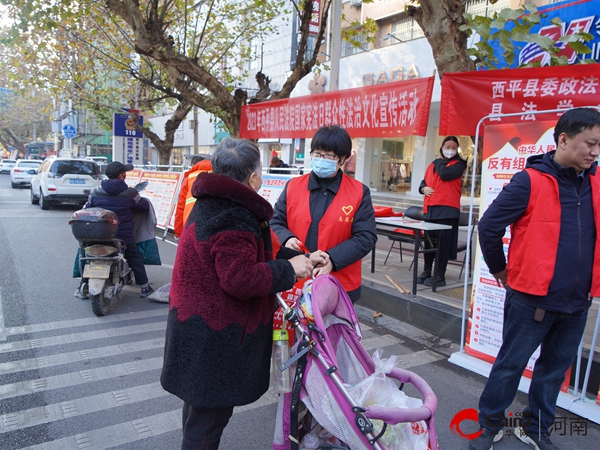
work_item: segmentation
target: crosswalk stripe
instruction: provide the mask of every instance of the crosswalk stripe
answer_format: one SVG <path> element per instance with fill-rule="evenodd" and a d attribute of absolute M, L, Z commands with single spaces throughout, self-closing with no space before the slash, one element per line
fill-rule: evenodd
<path fill-rule="evenodd" d="M 88 369 L 69 373 L 10 384 L 0 386 L 0 400 L 25 395 L 80 385 L 94 381 L 105 380 L 113 378 L 146 372 L 162 368 L 162 356 L 153 358 L 134 361 L 92 369 Z"/>
<path fill-rule="evenodd" d="M 85 318 L 45 323 L 28 325 L 15 327 L 10 327 L 6 329 L 6 334 L 10 336 L 14 335 L 50 331 L 68 328 L 74 328 L 92 325 L 101 325 L 112 324 L 122 322 L 162 316 L 167 316 L 167 312 L 163 309 L 153 309 L 153 310 L 122 314 L 113 314 L 102 317 L 98 317 L 94 316 Z"/>
<path fill-rule="evenodd" d="M 18 351 L 61 345 L 98 340 L 100 343 L 102 339 L 121 336 L 127 336 L 145 332 L 164 331 L 166 328 L 166 321 L 146 324 L 135 325 L 118 328 L 109 328 L 101 330 L 42 338 L 35 338 L 31 340 L 26 340 L 0 344 L 0 353 L 4 353 Z"/>
<path fill-rule="evenodd" d="M 66 450 L 90 448 L 101 450 L 135 442 L 142 439 L 159 436 L 166 433 L 181 430 L 181 409 L 158 414 L 100 429 L 92 430 L 83 433 L 54 440 L 25 448 L 29 450 Z M 257 401 L 249 405 L 234 408 L 234 415 L 265 406 L 277 403 L 278 395 L 269 390 Z"/>
<path fill-rule="evenodd" d="M 12 413 L 0 415 L 0 423 L 3 423 L 5 431 L 10 431 L 35 426 L 69 418 L 102 411 L 131 404 L 159 398 L 170 394 L 163 390 L 160 383 L 156 382 L 126 389 L 70 400 Z"/>
<path fill-rule="evenodd" d="M 14 361 L 4 363 L 0 363 L 0 375 L 17 372 L 58 366 L 77 362 L 88 361 L 100 358 L 104 358 L 160 348 L 164 347 L 164 338 L 155 338 L 141 341 L 88 349 L 52 355 Z"/>

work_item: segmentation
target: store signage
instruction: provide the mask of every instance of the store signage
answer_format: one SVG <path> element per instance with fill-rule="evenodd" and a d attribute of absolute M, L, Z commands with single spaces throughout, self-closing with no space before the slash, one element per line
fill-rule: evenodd
<path fill-rule="evenodd" d="M 243 106 L 239 137 L 251 139 L 268 138 L 310 138 L 322 126 L 337 124 L 343 126 L 353 138 L 360 137 L 395 137 L 417 135 L 426 136 L 434 77 L 424 78 L 370 86 L 248 105 Z"/>
<path fill-rule="evenodd" d="M 521 113 L 512 117 L 493 117 L 488 121 L 493 124 L 500 123 L 531 122 L 556 119 L 562 113 L 530 114 L 535 111 L 562 109 L 566 110 L 575 107 L 600 105 L 600 64 L 587 64 L 585 65 L 481 71 L 449 73 L 444 74 L 442 81 L 440 128 L 439 135 L 475 135 L 478 122 L 485 116 L 498 114 Z"/>
<path fill-rule="evenodd" d="M 399 67 L 391 69 L 388 74 L 384 69 L 376 77 L 374 73 L 367 73 L 363 74 L 363 86 L 369 86 L 377 84 L 383 84 L 391 82 L 420 78 L 416 65 L 412 63 L 405 75 L 404 71 L 404 67 Z"/>

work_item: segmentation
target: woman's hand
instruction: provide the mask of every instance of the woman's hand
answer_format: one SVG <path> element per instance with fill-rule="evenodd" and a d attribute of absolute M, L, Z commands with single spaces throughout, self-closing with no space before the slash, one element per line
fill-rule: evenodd
<path fill-rule="evenodd" d="M 430 196 L 435 192 L 433 188 L 427 186 L 422 189 L 423 194 L 427 196 Z"/>
<path fill-rule="evenodd" d="M 300 246 L 301 242 L 300 240 L 294 237 L 288 239 L 285 244 L 285 247 L 293 249 L 298 251 L 302 251 L 301 250 Z"/>
<path fill-rule="evenodd" d="M 328 261 L 324 266 L 320 267 L 316 267 L 313 271 L 313 273 L 315 277 L 319 275 L 332 273 L 331 272 L 333 268 L 333 266 L 331 260 L 328 260 Z"/>
<path fill-rule="evenodd" d="M 329 255 L 325 252 L 318 250 L 317 251 L 310 253 L 309 258 L 311 262 L 315 268 L 323 267 L 329 263 Z"/>

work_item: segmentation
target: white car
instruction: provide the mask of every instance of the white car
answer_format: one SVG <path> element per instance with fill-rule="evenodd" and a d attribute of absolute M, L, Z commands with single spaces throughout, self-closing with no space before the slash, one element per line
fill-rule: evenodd
<path fill-rule="evenodd" d="M 1 160 L 0 161 L 0 173 L 10 173 L 11 169 L 15 166 L 16 160 L 12 159 L 3 159 Z"/>
<path fill-rule="evenodd" d="M 42 210 L 48 210 L 52 204 L 61 203 L 77 203 L 81 205 L 85 204 L 92 189 L 100 185 L 102 179 L 102 175 L 98 166 L 94 161 L 82 159 L 50 157 L 44 160 L 37 173 L 31 181 L 31 204 L 40 204 Z"/>
<path fill-rule="evenodd" d="M 11 188 L 18 188 L 19 185 L 25 184 L 29 185 L 31 183 L 31 179 L 36 175 L 37 171 L 43 162 L 39 160 L 33 160 L 21 159 L 17 160 L 14 166 L 10 171 L 11 183 Z"/>

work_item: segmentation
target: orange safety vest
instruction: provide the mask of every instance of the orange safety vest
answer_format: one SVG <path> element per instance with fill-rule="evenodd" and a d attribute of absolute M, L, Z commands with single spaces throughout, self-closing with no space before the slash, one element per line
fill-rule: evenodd
<path fill-rule="evenodd" d="M 182 182 L 179 194 L 175 218 L 174 231 L 176 237 L 179 237 L 195 203 L 196 199 L 192 194 L 192 186 L 198 174 L 205 172 L 212 172 L 212 166 L 210 160 L 206 159 L 197 163 L 188 171 L 184 173 L 184 178 Z"/>
<path fill-rule="evenodd" d="M 508 252 L 507 275 L 507 283 L 512 289 L 529 294 L 541 296 L 547 295 L 554 273 L 560 235 L 561 215 L 562 210 L 560 202 L 558 182 L 554 176 L 529 168 L 526 170 L 530 177 L 531 185 L 529 201 L 525 213 L 511 225 L 511 239 Z M 600 232 L 597 232 L 594 250 L 591 294 L 594 298 L 600 295 Z M 600 230 L 600 176 L 590 175 L 593 207 L 596 230 Z"/>
<path fill-rule="evenodd" d="M 462 184 L 461 182 L 462 176 L 454 180 L 446 181 L 442 180 L 438 173 L 434 171 L 434 165 L 432 162 L 428 167 L 424 178 L 427 186 L 433 188 L 435 192 L 432 195 L 424 197 L 424 206 L 423 211 L 426 215 L 429 206 L 448 206 L 460 209 L 460 203 Z M 452 160 L 447 164 L 450 166 L 457 164 L 459 160 Z"/>
<path fill-rule="evenodd" d="M 340 187 L 332 202 L 321 219 L 318 226 L 318 249 L 325 251 L 352 237 L 352 226 L 356 212 L 363 198 L 363 184 L 344 174 L 343 173 Z M 310 173 L 300 177 L 291 179 L 288 183 L 286 190 L 288 229 L 304 243 L 312 220 L 310 213 L 310 207 L 309 203 L 310 195 L 308 188 Z M 348 266 L 332 273 L 340 282 L 347 292 L 357 289 L 361 286 L 362 270 L 362 261 L 360 260 Z"/>

